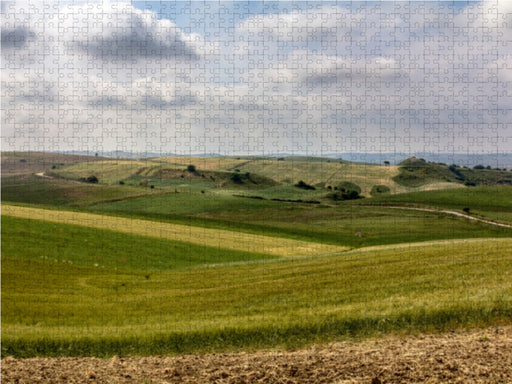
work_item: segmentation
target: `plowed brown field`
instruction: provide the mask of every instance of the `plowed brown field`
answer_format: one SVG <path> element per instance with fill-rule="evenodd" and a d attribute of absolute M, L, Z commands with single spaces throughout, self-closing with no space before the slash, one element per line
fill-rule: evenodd
<path fill-rule="evenodd" d="M 395 336 L 381 339 L 360 342 L 338 343 L 294 351 L 273 351 L 250 353 L 215 354 L 169 357 L 115 357 L 107 359 L 89 358 L 50 358 L 16 359 L 6 357 L 2 359 L 2 383 L 242 383 L 420 383 L 512 383 L 512 326 L 501 326 L 481 330 L 461 331 L 438 335 L 427 335 L 400 337 Z"/>

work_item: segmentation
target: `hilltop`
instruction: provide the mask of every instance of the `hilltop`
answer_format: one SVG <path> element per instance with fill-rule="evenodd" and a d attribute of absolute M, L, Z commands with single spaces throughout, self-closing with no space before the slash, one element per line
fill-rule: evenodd
<path fill-rule="evenodd" d="M 2 152 L 2 164 L 3 192 L 10 196 L 10 186 L 18 183 L 41 184 L 43 177 L 53 180 L 50 190 L 62 188 L 72 190 L 68 194 L 76 194 L 76 189 L 80 186 L 82 196 L 98 192 L 99 185 L 115 199 L 124 196 L 173 191 L 186 191 L 190 193 L 204 193 L 208 191 L 217 194 L 229 193 L 253 198 L 304 201 L 343 200 L 347 196 L 365 197 L 421 191 L 512 184 L 512 172 L 481 165 L 473 168 L 431 162 L 413 157 L 394 165 L 388 163 L 384 165 L 352 162 L 338 159 L 297 156 L 267 157 L 258 156 L 222 157 L 166 157 L 139 159 L 114 159 L 97 156 L 43 153 Z M 92 184 L 96 184 L 96 188 L 91 188 Z"/>

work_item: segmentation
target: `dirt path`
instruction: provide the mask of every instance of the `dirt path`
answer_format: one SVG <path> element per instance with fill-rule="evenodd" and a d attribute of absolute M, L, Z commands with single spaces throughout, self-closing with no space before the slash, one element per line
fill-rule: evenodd
<path fill-rule="evenodd" d="M 475 217 L 470 215 L 461 213 L 456 211 L 448 210 L 443 210 L 424 208 L 407 207 L 395 206 L 387 206 L 387 208 L 398 209 L 413 210 L 427 212 L 441 213 L 453 215 L 471 220 L 477 221 L 496 226 L 508 228 L 512 228 L 512 225 L 509 224 L 499 223 L 489 220 Z"/>
<path fill-rule="evenodd" d="M 268 352 L 200 355 L 172 357 L 140 357 L 100 359 L 94 358 L 50 358 L 20 359 L 2 358 L 2 383 L 139 383 L 143 384 L 160 383 L 364 383 L 368 384 L 395 383 L 512 383 L 512 325 L 473 331 L 464 331 L 438 335 L 424 335 L 413 337 L 393 337 L 356 343 L 338 343 L 290 352 Z"/>
<path fill-rule="evenodd" d="M 477 221 L 488 224 L 500 227 L 508 228 L 512 228 L 512 224 L 499 223 L 497 222 L 482 218 L 475 217 L 473 216 L 456 211 L 451 210 L 447 210 L 428 208 L 424 208 L 401 206 L 379 205 L 374 205 L 377 207 L 395 209 L 410 210 L 427 212 L 438 213 L 442 213 L 456 216 L 465 218 L 471 220 Z M 366 205 L 362 204 L 362 206 L 373 206 L 371 205 Z"/>

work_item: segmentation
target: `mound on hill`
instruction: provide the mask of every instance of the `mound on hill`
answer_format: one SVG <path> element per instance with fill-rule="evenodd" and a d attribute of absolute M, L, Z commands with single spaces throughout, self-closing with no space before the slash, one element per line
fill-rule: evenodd
<path fill-rule="evenodd" d="M 449 165 L 439 163 L 427 162 L 426 160 L 412 157 L 402 161 L 399 165 L 399 174 L 392 178 L 397 184 L 408 187 L 420 187 L 429 184 L 444 182 L 460 184 L 467 186 L 490 185 L 503 185 L 507 184 L 512 185 L 512 172 L 498 169 L 493 169 L 481 167 L 476 167 L 472 169 L 461 167 L 455 164 Z"/>

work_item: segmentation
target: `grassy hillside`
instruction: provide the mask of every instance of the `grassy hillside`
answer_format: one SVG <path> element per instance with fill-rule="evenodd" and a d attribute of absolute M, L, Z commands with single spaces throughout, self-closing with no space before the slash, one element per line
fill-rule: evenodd
<path fill-rule="evenodd" d="M 9 249 L 2 253 L 2 350 L 3 356 L 65 355 L 113 355 L 183 353 L 267 347 L 295 347 L 312 343 L 362 337 L 387 332 L 437 331 L 457 327 L 488 325 L 510 320 L 512 304 L 512 241 L 494 239 L 440 242 L 355 251 L 333 257 L 234 266 L 155 272 L 148 277 L 145 269 L 119 269 L 78 266 L 46 259 L 34 259 Z M 43 229 L 34 225 L 32 234 L 43 236 Z"/>
<path fill-rule="evenodd" d="M 491 218 L 491 219 L 512 222 L 512 186 L 495 186 L 491 187 L 477 187 L 452 190 L 427 191 L 378 197 L 361 203 L 403 204 L 434 207 L 446 209 L 455 209 L 461 211 L 466 208 L 469 209 L 469 213 Z"/>
<path fill-rule="evenodd" d="M 1 152 L 1 159 L 2 179 L 6 176 L 23 175 L 54 170 L 74 164 L 94 162 L 104 160 L 100 157 L 63 154 L 38 152 Z"/>
<path fill-rule="evenodd" d="M 134 187 L 146 188 L 203 191 L 208 190 L 217 194 L 225 192 L 241 193 L 248 196 L 292 200 L 325 200 L 328 193 L 341 184 L 348 182 L 356 184 L 360 188 L 362 196 L 370 197 L 378 185 L 391 194 L 404 193 L 414 191 L 448 189 L 480 185 L 500 185 L 512 183 L 512 172 L 486 169 L 472 169 L 427 162 L 421 159 L 411 158 L 404 161 L 397 166 L 386 166 L 362 163 L 353 163 L 341 160 L 324 158 L 294 157 L 212 157 L 208 158 L 190 157 L 167 157 L 143 160 L 114 160 L 96 159 L 53 169 L 47 175 L 77 181 L 83 181 L 92 176 L 96 177 L 100 184 L 118 185 L 123 184 Z M 293 186 L 300 181 L 313 186 L 315 190 L 305 191 Z M 193 172 L 187 169 L 193 166 Z"/>
<path fill-rule="evenodd" d="M 65 264 L 103 269 L 120 270 L 134 270 L 150 272 L 162 272 L 166 270 L 176 270 L 212 264 L 235 262 L 248 262 L 256 260 L 274 259 L 279 257 L 258 253 L 236 251 L 218 247 L 174 241 L 168 239 L 134 235 L 90 227 L 71 225 L 40 220 L 13 217 L 2 215 L 2 236 L 8 237 L 9 241 L 2 242 L 2 251 L 7 255 L 15 255 L 24 259 L 52 263 L 56 265 Z"/>
<path fill-rule="evenodd" d="M 2 179 L 2 201 L 29 204 L 33 204 L 49 206 L 81 206 L 103 202 L 114 201 L 153 194 L 162 192 L 157 190 L 151 190 L 147 188 L 138 188 L 127 186 L 117 186 L 82 183 L 75 181 L 56 179 L 44 178 L 32 175 L 28 175 L 21 179 L 17 177 L 6 177 Z"/>
<path fill-rule="evenodd" d="M 97 177 L 102 184 L 117 184 L 122 180 L 130 177 L 151 164 L 149 161 L 123 160 L 104 160 L 106 161 L 88 162 L 84 162 L 72 165 L 61 169 L 53 170 L 52 175 L 56 175 L 63 178 L 74 180 L 81 180 L 93 175 Z"/>
<path fill-rule="evenodd" d="M 512 185 L 512 172 L 508 171 L 482 168 L 483 169 L 471 169 L 462 167 L 455 165 L 450 165 L 428 162 L 422 159 L 418 159 L 413 157 L 403 161 L 399 165 L 399 174 L 393 177 L 393 180 L 400 185 L 408 187 L 417 187 L 438 182 L 456 183 L 468 186 L 491 185 Z"/>
<path fill-rule="evenodd" d="M 2 177 L 2 354 L 15 356 L 164 354 L 298 346 L 395 332 L 405 333 L 509 323 L 512 316 L 512 230 L 446 213 L 404 209 L 412 207 L 437 208 L 512 223 L 512 186 L 507 186 L 508 172 L 488 169 L 467 169 L 409 159 L 396 167 L 351 163 L 340 160 L 299 157 L 267 158 L 262 157 L 168 158 L 142 160 L 83 159 L 75 156 L 61 161 L 38 153 L 29 162 L 24 154 L 1 155 L 9 170 Z M 348 194 L 346 188 L 366 195 L 366 199 L 336 200 L 327 196 Z"/>
<path fill-rule="evenodd" d="M 178 241 L 193 244 L 247 252 L 264 253 L 271 255 L 287 257 L 300 256 L 311 256 L 334 253 L 346 250 L 348 248 L 318 243 L 244 233 L 218 229 L 204 228 L 168 223 L 162 223 L 146 220 L 129 219 L 120 217 L 108 216 L 85 213 L 42 209 L 7 205 L 3 204 L 2 209 L 2 215 L 35 220 L 44 220 L 49 222 L 76 225 L 81 225 L 91 228 L 104 229 L 136 235 Z"/>

